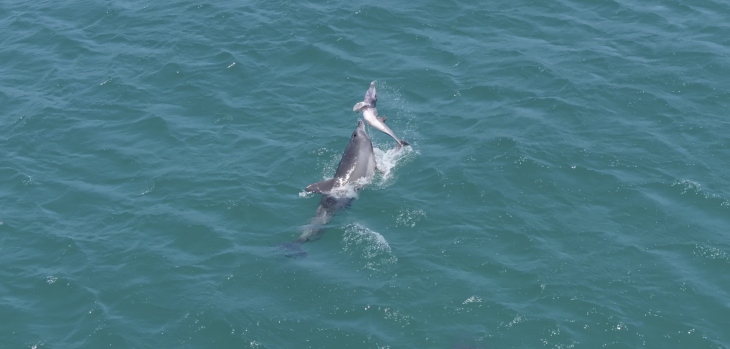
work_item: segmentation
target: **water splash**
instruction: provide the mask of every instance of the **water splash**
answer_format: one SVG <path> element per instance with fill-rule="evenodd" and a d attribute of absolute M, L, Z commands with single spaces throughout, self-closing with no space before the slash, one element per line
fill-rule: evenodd
<path fill-rule="evenodd" d="M 354 223 L 346 226 L 343 241 L 344 244 L 343 251 L 359 257 L 364 269 L 381 272 L 386 270 L 397 262 L 397 257 L 393 255 L 392 251 L 388 243 L 382 235 L 363 226 L 357 223 Z"/>
<path fill-rule="evenodd" d="M 360 189 L 372 184 L 378 189 L 385 188 L 393 183 L 393 169 L 399 164 L 409 161 L 414 158 L 416 153 L 410 145 L 399 149 L 393 148 L 384 151 L 379 148 L 374 146 L 374 154 L 377 166 L 381 172 L 376 174 L 371 178 L 362 178 L 343 187 L 333 189 L 329 194 L 338 197 L 343 197 L 356 198 Z M 332 172 L 336 171 L 338 165 L 341 158 L 341 154 L 333 154 L 323 165 L 323 175 L 322 180 L 326 180 L 331 179 Z M 312 194 L 304 191 L 297 194 L 301 197 L 308 197 Z M 320 154 L 330 151 L 324 148 L 317 150 Z"/>
<path fill-rule="evenodd" d="M 381 173 L 374 178 L 373 183 L 377 188 L 382 189 L 392 184 L 393 180 L 393 170 L 397 165 L 405 163 L 411 160 L 415 157 L 416 151 L 410 146 L 406 146 L 399 149 L 393 148 L 384 151 L 379 148 L 374 146 L 374 153 L 377 166 Z"/>

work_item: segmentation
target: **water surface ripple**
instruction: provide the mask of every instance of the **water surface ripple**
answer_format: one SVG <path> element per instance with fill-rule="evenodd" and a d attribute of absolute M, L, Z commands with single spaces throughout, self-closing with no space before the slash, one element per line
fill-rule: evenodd
<path fill-rule="evenodd" d="M 499 1 L 486 3 L 458 1 L 348 3 L 343 1 L 133 2 L 5 2 L 0 9 L 0 224 L 0 347 L 17 348 L 600 348 L 730 348 L 730 140 L 727 113 L 730 100 L 730 4 L 719 1 Z M 273 253 L 272 246 L 295 239 L 316 211 L 318 195 L 299 195 L 307 185 L 332 176 L 360 115 L 351 111 L 374 79 L 379 91 L 378 109 L 396 134 L 414 145 L 406 155 L 392 158 L 393 139 L 368 127 L 379 161 L 391 171 L 361 192 L 350 209 L 335 216 L 320 240 L 304 245 L 308 258 L 288 259 Z"/>

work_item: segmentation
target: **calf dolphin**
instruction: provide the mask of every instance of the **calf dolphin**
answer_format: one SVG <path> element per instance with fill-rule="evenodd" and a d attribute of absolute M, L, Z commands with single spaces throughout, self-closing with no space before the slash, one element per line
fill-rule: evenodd
<path fill-rule="evenodd" d="M 348 145 L 344 152 L 336 172 L 334 178 L 309 185 L 305 190 L 310 193 L 318 193 L 322 195 L 320 203 L 309 225 L 305 227 L 302 235 L 291 243 L 280 244 L 279 246 L 290 250 L 289 255 L 303 256 L 307 254 L 301 249 L 300 245 L 306 242 L 319 239 L 324 229 L 322 226 L 328 223 L 338 210 L 349 207 L 355 196 L 372 179 L 377 168 L 371 141 L 365 130 L 364 123 L 358 120 L 358 126 L 352 134 Z"/>
<path fill-rule="evenodd" d="M 396 137 L 392 130 L 391 130 L 385 125 L 386 117 L 379 117 L 376 107 L 377 98 L 377 94 L 374 81 L 372 81 L 363 101 L 358 103 L 354 106 L 353 111 L 362 111 L 364 119 L 372 126 L 394 138 L 398 144 L 397 148 L 404 146 L 410 145 L 409 143 Z"/>

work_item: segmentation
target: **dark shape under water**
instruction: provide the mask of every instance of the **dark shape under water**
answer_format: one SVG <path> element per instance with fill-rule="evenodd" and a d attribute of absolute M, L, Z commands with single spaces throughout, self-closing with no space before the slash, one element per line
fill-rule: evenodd
<path fill-rule="evenodd" d="M 365 131 L 364 123 L 360 120 L 357 127 L 353 133 L 336 171 L 334 178 L 309 185 L 305 191 L 312 193 L 318 193 L 322 195 L 319 205 L 309 225 L 305 227 L 301 236 L 292 242 L 276 245 L 288 257 L 302 257 L 307 255 L 301 246 L 303 243 L 316 240 L 320 238 L 325 226 L 340 209 L 348 208 L 354 199 L 354 195 L 361 190 L 372 178 L 376 169 L 376 164 L 371 140 Z M 348 193 L 348 188 L 352 190 Z"/>

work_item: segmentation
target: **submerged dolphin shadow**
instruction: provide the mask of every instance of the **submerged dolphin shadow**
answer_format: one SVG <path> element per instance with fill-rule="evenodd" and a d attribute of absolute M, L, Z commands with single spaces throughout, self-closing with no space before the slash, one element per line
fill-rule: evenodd
<path fill-rule="evenodd" d="M 303 243 L 319 239 L 326 225 L 339 210 L 349 208 L 356 196 L 372 179 L 377 168 L 371 140 L 367 134 L 363 122 L 358 120 L 358 125 L 351 137 L 348 145 L 344 152 L 337 169 L 334 178 L 309 185 L 305 190 L 309 193 L 318 193 L 322 195 L 320 202 L 314 216 L 304 230 L 300 237 L 291 242 L 275 245 L 286 257 L 304 257 L 307 253 L 300 247 Z"/>

